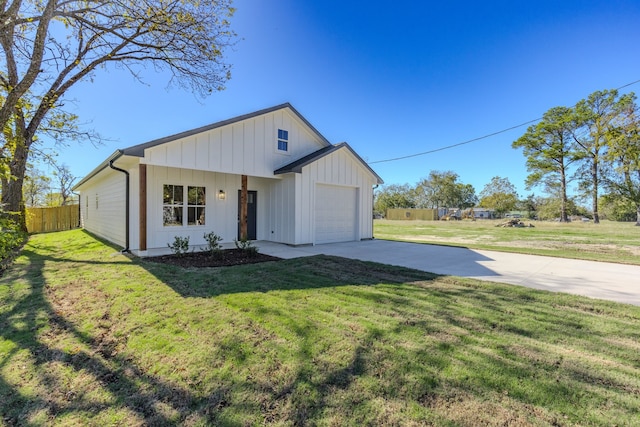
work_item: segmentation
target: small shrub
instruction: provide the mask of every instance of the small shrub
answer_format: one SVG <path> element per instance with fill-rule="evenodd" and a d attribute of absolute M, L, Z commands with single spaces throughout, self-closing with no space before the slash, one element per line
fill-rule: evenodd
<path fill-rule="evenodd" d="M 167 245 L 175 255 L 182 255 L 187 253 L 189 249 L 189 236 L 185 237 L 175 236 L 173 244 L 167 244 Z"/>
<path fill-rule="evenodd" d="M 236 248 L 242 250 L 247 256 L 251 257 L 256 256 L 258 252 L 258 247 L 254 246 L 252 241 L 247 239 L 241 239 L 239 240 L 234 240 L 234 241 Z"/>
<path fill-rule="evenodd" d="M 20 230 L 17 222 L 7 216 L 10 216 L 0 210 L 0 276 L 2 275 L 2 271 L 7 267 L 18 252 L 19 248 L 26 242 L 28 235 Z"/>
<path fill-rule="evenodd" d="M 222 237 L 218 235 L 214 231 L 204 234 L 204 238 L 207 242 L 208 245 L 206 250 L 208 251 L 211 256 L 218 258 L 221 256 L 222 252 L 220 242 L 222 241 Z"/>

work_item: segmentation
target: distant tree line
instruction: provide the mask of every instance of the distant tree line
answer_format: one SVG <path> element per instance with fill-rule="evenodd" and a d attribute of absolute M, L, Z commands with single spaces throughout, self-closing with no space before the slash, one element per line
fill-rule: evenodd
<path fill-rule="evenodd" d="M 539 196 L 532 193 L 520 199 L 514 185 L 506 178 L 495 176 L 484 187 L 477 197 L 473 186 L 458 182 L 459 176 L 451 171 L 432 171 L 427 178 L 422 179 L 414 186 L 407 184 L 400 185 L 392 184 L 381 187 L 376 190 L 374 200 L 374 214 L 384 217 L 388 208 L 456 208 L 465 209 L 476 207 L 491 209 L 498 218 L 512 211 L 523 212 L 526 218 L 545 220 L 560 220 L 564 202 L 554 194 Z M 600 212 L 602 218 L 617 221 L 634 221 L 636 214 L 634 205 L 619 198 L 603 195 L 599 203 L 603 206 Z M 572 216 L 591 217 L 589 210 L 578 203 L 578 198 L 569 196 L 564 203 L 564 209 L 568 218 Z"/>
<path fill-rule="evenodd" d="M 491 208 L 499 215 L 515 209 L 518 201 L 518 197 L 514 186 L 509 182 L 508 178 L 494 177 L 484 188 L 478 198 L 474 187 L 470 184 L 465 184 L 459 181 L 459 175 L 452 171 L 431 171 L 427 177 L 421 180 L 413 187 L 408 184 L 400 185 L 388 185 L 377 190 L 375 195 L 374 208 L 375 212 L 380 215 L 385 215 L 386 210 L 390 208 L 452 208 L 467 209 L 475 206 Z"/>
<path fill-rule="evenodd" d="M 620 95 L 617 90 L 595 91 L 572 107 L 554 107 L 547 111 L 538 123 L 529 127 L 525 133 L 512 144 L 513 148 L 523 150 L 528 173 L 525 184 L 528 191 L 537 186 L 542 189 L 545 197 L 530 195 L 521 200 L 508 178 L 495 176 L 477 196 L 473 186 L 459 182 L 459 176 L 453 171 L 433 171 L 415 185 L 387 185 L 376 190 L 374 211 L 383 216 L 388 208 L 466 208 L 475 206 L 493 209 L 498 216 L 513 210 L 528 212 L 531 217 L 564 221 L 575 215 L 592 216 L 596 224 L 604 217 L 620 221 L 634 221 L 640 226 L 640 119 L 635 93 Z M 577 193 L 570 197 L 568 187 L 574 181 L 577 185 Z M 591 204 L 590 212 L 577 202 L 585 200 Z"/>
<path fill-rule="evenodd" d="M 77 203 L 77 196 L 72 192 L 72 188 L 77 178 L 71 172 L 67 164 L 59 165 L 50 161 L 49 165 L 54 169 L 49 176 L 35 165 L 30 163 L 27 164 L 22 188 L 23 194 L 23 199 L 26 207 L 54 207 Z"/>

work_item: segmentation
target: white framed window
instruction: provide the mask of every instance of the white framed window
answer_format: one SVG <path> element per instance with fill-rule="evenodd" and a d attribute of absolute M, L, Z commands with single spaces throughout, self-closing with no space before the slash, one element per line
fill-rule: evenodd
<path fill-rule="evenodd" d="M 288 152 L 289 145 L 288 130 L 278 129 L 277 144 L 277 148 L 279 151 Z"/>
<path fill-rule="evenodd" d="M 163 187 L 163 226 L 190 226 L 205 225 L 206 187 L 165 184 Z"/>
<path fill-rule="evenodd" d="M 180 185 L 175 185 L 165 184 L 163 187 L 163 226 L 183 226 L 184 195 L 184 186 Z"/>
<path fill-rule="evenodd" d="M 205 216 L 206 194 L 205 187 L 189 186 L 187 194 L 187 225 L 205 225 Z"/>

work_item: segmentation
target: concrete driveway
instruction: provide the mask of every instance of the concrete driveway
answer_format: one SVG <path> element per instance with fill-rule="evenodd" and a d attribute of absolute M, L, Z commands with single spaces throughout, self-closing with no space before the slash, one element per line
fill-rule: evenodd
<path fill-rule="evenodd" d="M 640 305 L 640 267 L 618 264 L 508 253 L 423 244 L 397 242 L 382 240 L 365 241 L 328 244 L 313 246 L 294 247 L 270 242 L 257 242 L 260 252 L 286 259 L 323 254 L 401 266 L 439 274 L 460 276 L 524 286 L 543 290 L 563 292 L 636 305 Z"/>

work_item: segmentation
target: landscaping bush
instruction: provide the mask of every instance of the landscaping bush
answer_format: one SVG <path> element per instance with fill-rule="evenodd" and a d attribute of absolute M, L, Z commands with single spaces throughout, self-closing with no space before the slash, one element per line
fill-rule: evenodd
<path fill-rule="evenodd" d="M 252 241 L 247 239 L 243 239 L 239 240 L 234 240 L 234 241 L 236 248 L 241 250 L 247 254 L 247 256 L 251 257 L 257 255 L 258 251 L 257 247 L 253 245 Z"/>
<path fill-rule="evenodd" d="M 20 248 L 27 240 L 27 234 L 21 231 L 17 222 L 12 219 L 9 214 L 0 211 L 0 277 L 6 268 Z"/>
<path fill-rule="evenodd" d="M 175 236 L 174 238 L 174 242 L 171 244 L 168 243 L 167 245 L 175 255 L 183 255 L 189 252 L 189 236 L 185 237 Z"/>
<path fill-rule="evenodd" d="M 221 254 L 221 247 L 220 242 L 222 241 L 222 237 L 218 235 L 214 231 L 204 234 L 204 238 L 207 242 L 207 247 L 206 251 L 208 251 L 211 256 L 220 258 Z"/>

